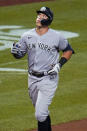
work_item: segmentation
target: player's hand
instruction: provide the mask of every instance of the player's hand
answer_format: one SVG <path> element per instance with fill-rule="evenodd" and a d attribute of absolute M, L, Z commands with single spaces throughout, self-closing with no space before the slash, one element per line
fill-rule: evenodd
<path fill-rule="evenodd" d="M 21 49 L 21 45 L 16 43 L 13 43 L 13 48 L 12 46 L 11 52 L 16 59 L 22 58 L 26 53 L 26 50 Z"/>
<path fill-rule="evenodd" d="M 55 75 L 59 73 L 60 69 L 61 68 L 59 63 L 57 64 L 50 70 L 48 72 L 49 75 Z"/>
<path fill-rule="evenodd" d="M 12 46 L 11 53 L 14 54 L 18 54 L 19 50 L 19 45 L 15 43 L 13 43 L 13 48 Z"/>

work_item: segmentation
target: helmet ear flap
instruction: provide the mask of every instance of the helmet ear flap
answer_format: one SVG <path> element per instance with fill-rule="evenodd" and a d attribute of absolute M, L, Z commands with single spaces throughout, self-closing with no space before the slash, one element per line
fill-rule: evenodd
<path fill-rule="evenodd" d="M 41 24 L 44 26 L 47 26 L 51 24 L 51 21 L 48 19 L 50 18 L 41 20 Z"/>

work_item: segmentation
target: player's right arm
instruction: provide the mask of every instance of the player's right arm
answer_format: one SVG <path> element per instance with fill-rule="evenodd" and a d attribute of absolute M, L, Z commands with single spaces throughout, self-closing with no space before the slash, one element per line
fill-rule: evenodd
<path fill-rule="evenodd" d="M 20 59 L 20 58 L 24 57 L 27 51 L 27 47 L 25 37 L 23 35 L 20 40 L 18 41 L 20 42 L 15 43 L 14 41 L 13 46 L 11 49 L 11 52 L 16 59 Z"/>

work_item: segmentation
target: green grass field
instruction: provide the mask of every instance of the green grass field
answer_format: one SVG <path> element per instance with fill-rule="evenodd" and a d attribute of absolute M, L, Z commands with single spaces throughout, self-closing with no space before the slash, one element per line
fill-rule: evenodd
<path fill-rule="evenodd" d="M 80 36 L 75 38 L 69 39 L 69 41 L 77 54 L 73 55 L 69 62 L 63 67 L 60 73 L 60 76 L 59 85 L 52 103 L 50 107 L 49 107 L 52 120 L 52 125 L 68 122 L 74 120 L 80 120 L 86 118 L 87 118 L 87 57 L 86 59 L 87 51 L 87 1 L 85 0 L 56 0 L 53 2 L 44 2 L 29 4 L 20 5 L 16 6 L 0 7 L 0 25 L 20 25 L 25 27 L 26 28 L 31 28 L 35 27 L 35 21 L 36 15 L 35 10 L 41 7 L 42 6 L 49 6 L 53 11 L 55 15 L 54 16 L 54 20 L 51 26 L 53 28 L 58 30 L 62 30 L 79 33 Z M 34 114 L 34 109 L 30 99 L 28 95 L 27 84 L 27 73 L 10 72 L 0 71 L 0 131 L 24 131 L 29 129 L 33 129 L 37 127 L 37 123 Z M 0 51 L 0 68 L 16 68 L 27 69 L 27 56 L 26 56 L 20 60 L 18 60 L 14 59 L 10 52 L 10 49 L 8 49 Z M 7 30 L 3 30 L 4 32 L 8 32 L 9 30 L 5 29 Z M 4 43 L 0 43 L 0 47 L 2 44 Z"/>

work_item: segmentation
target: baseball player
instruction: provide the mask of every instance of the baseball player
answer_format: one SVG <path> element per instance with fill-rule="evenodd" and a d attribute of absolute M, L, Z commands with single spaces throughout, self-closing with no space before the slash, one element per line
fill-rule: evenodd
<path fill-rule="evenodd" d="M 27 52 L 28 56 L 28 88 L 30 97 L 35 108 L 35 116 L 38 122 L 38 131 L 52 131 L 51 127 L 51 123 L 50 114 L 48 108 L 52 101 L 52 99 L 54 96 L 57 88 L 59 76 L 59 72 L 61 68 L 70 58 L 74 51 L 66 39 L 58 32 L 50 28 L 49 27 L 53 20 L 53 13 L 50 8 L 46 7 L 42 7 L 40 10 L 36 11 L 37 13 L 36 24 L 36 28 L 30 30 L 22 35 L 20 41 L 16 43 L 14 43 L 12 48 L 11 51 L 11 52 L 14 56 L 14 57 L 18 59 L 23 57 Z M 59 52 L 62 51 L 62 55 L 59 61 Z"/>

